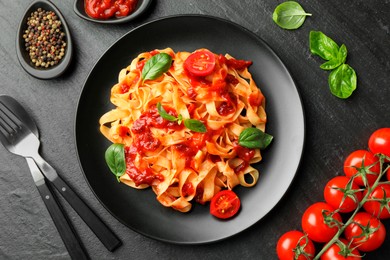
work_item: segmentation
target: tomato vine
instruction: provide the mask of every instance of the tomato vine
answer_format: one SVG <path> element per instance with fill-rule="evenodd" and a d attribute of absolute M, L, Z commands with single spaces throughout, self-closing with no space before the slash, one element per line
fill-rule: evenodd
<path fill-rule="evenodd" d="M 306 240 L 306 244 L 298 243 L 291 249 L 295 255 L 294 259 L 300 259 L 300 252 L 307 259 L 329 259 L 336 251 L 346 259 L 357 259 L 361 258 L 359 250 L 363 252 L 373 251 L 382 245 L 386 231 L 380 219 L 390 218 L 390 128 L 382 128 L 372 133 L 368 143 L 369 150 L 358 150 L 351 153 L 344 162 L 344 172 L 346 176 L 338 176 L 329 181 L 324 190 L 325 202 L 318 202 L 308 207 L 302 217 L 302 226 L 304 233 L 300 233 Z M 316 255 L 312 254 L 308 256 L 305 252 L 305 245 L 313 241 L 325 244 Z M 340 213 L 352 212 L 350 216 L 345 222 L 341 222 Z M 287 259 L 280 256 L 286 255 L 285 251 L 280 251 L 281 246 L 277 246 L 278 258 Z M 354 203 L 352 210 L 347 209 L 345 205 L 347 199 L 351 199 L 350 204 Z M 289 231 L 279 239 L 278 244 L 285 238 Z M 312 226 L 308 226 L 310 217 Z M 330 191 L 336 194 L 329 195 Z M 347 239 L 341 238 L 343 234 Z M 369 182 L 367 176 L 371 178 Z M 317 219 L 313 223 L 313 218 Z M 318 233 L 318 229 L 323 230 Z"/>
<path fill-rule="evenodd" d="M 390 167 L 390 165 L 389 165 L 384 169 L 384 165 L 386 157 L 385 155 L 381 154 L 379 154 L 379 158 L 380 172 L 376 180 L 372 186 L 366 185 L 367 191 L 365 195 L 360 202 L 355 210 L 350 217 L 339 229 L 335 236 L 327 243 L 325 245 L 321 250 L 314 258 L 314 260 L 316 260 L 320 259 L 321 255 L 325 253 L 332 245 L 338 241 L 340 237 L 344 232 L 347 227 L 354 222 L 353 220 L 357 213 L 362 209 L 364 204 L 368 201 L 369 196 L 376 187 L 381 183 L 380 181 L 382 177 Z M 349 181 L 353 181 L 354 177 L 352 177 Z"/>

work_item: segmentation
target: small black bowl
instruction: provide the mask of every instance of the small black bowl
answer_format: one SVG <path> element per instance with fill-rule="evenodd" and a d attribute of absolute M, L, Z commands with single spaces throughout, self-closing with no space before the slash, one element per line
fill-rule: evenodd
<path fill-rule="evenodd" d="M 138 0 L 137 4 L 134 11 L 130 14 L 127 16 L 119 18 L 113 17 L 109 19 L 95 19 L 88 16 L 85 11 L 84 0 L 75 0 L 74 5 L 74 12 L 80 17 L 86 20 L 93 22 L 105 24 L 116 24 L 128 22 L 134 19 L 139 16 L 145 11 L 146 11 L 152 1 L 153 0 Z"/>
<path fill-rule="evenodd" d="M 21 65 L 28 73 L 37 78 L 42 79 L 51 79 L 59 76 L 64 73 L 69 66 L 73 55 L 73 49 L 71 36 L 70 31 L 67 24 L 65 19 L 61 13 L 55 5 L 48 0 L 36 0 L 30 4 L 20 22 L 17 34 L 16 45 L 17 56 Z M 51 67 L 47 68 L 39 68 L 34 65 L 31 61 L 28 53 L 25 48 L 25 41 L 23 37 L 24 32 L 27 28 L 27 20 L 29 16 L 30 18 L 32 12 L 36 11 L 39 7 L 47 11 L 51 11 L 55 12 L 59 19 L 62 23 L 62 28 L 65 33 L 65 37 L 66 47 L 65 53 L 63 57 L 59 63 Z"/>

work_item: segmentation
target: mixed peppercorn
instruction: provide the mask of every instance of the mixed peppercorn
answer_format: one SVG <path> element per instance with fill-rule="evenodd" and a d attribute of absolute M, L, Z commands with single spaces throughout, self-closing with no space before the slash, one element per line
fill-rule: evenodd
<path fill-rule="evenodd" d="M 64 56 L 65 54 L 67 44 L 66 41 L 66 36 L 62 29 L 62 24 L 55 12 L 44 10 L 39 7 L 36 11 L 32 12 L 30 17 L 27 20 L 27 28 L 23 36 L 25 43 L 25 48 L 30 58 L 33 65 L 40 68 L 48 68 L 57 65 Z"/>

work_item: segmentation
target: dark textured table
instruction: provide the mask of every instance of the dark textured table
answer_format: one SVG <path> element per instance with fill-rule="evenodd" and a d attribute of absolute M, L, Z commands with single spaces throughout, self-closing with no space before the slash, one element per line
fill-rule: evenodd
<path fill-rule="evenodd" d="M 60 78 L 46 81 L 33 78 L 22 69 L 16 57 L 15 40 L 18 23 L 30 1 L 20 0 L 0 0 L 0 94 L 11 95 L 22 103 L 35 119 L 40 130 L 42 144 L 41 153 L 120 237 L 124 244 L 113 253 L 108 252 L 69 206 L 61 200 L 92 259 L 276 259 L 275 246 L 279 236 L 290 229 L 300 229 L 300 219 L 305 209 L 312 203 L 323 200 L 323 187 L 331 177 L 342 174 L 343 161 L 351 151 L 366 148 L 369 135 L 378 127 L 390 127 L 390 0 L 300 1 L 306 11 L 313 14 L 299 30 L 289 31 L 279 28 L 272 20 L 272 13 L 279 1 L 228 1 L 218 0 L 210 1 L 180 0 L 154 1 L 148 12 L 130 23 L 119 25 L 102 25 L 81 20 L 73 11 L 73 1 L 52 0 L 65 16 L 72 32 L 75 48 L 75 55 L 71 68 Z M 125 227 L 106 211 L 94 196 L 87 183 L 78 162 L 74 137 L 74 125 L 78 99 L 87 75 L 104 51 L 125 33 L 146 22 L 163 17 L 178 14 L 205 14 L 227 19 L 248 29 L 266 41 L 280 57 L 290 71 L 300 92 L 305 112 L 306 126 L 306 141 L 301 165 L 291 187 L 278 205 L 264 218 L 249 229 L 223 241 L 207 245 L 185 246 L 168 244 L 145 237 Z M 67 259 L 69 256 L 34 184 L 24 159 L 10 154 L 0 145 L 0 259 Z M 348 63 L 356 70 L 358 77 L 358 88 L 348 100 L 341 100 L 330 94 L 327 83 L 328 73 L 320 69 L 321 60 L 311 55 L 309 49 L 309 33 L 312 29 L 322 31 L 340 44 L 344 43 L 348 49 Z M 390 234 L 383 245 L 379 250 L 367 254 L 363 259 L 390 259 Z M 384 224 L 390 232 L 390 219 Z"/>

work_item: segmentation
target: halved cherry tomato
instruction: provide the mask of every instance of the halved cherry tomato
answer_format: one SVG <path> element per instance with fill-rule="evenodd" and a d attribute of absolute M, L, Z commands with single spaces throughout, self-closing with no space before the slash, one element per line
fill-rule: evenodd
<path fill-rule="evenodd" d="M 322 254 L 320 260 L 361 260 L 361 256 L 360 252 L 356 249 L 353 248 L 351 249 L 347 247 L 348 242 L 344 239 L 341 238 L 340 241 L 342 244 L 335 243 L 326 250 L 323 255 Z"/>
<path fill-rule="evenodd" d="M 188 72 L 194 76 L 206 76 L 212 73 L 215 67 L 215 55 L 211 52 L 207 50 L 200 50 L 195 52 L 188 56 L 184 63 L 184 67 Z"/>
<path fill-rule="evenodd" d="M 352 241 L 352 245 L 356 247 L 361 251 L 366 252 L 372 251 L 380 247 L 383 243 L 385 239 L 386 235 L 386 230 L 382 223 L 376 217 L 369 214 L 365 212 L 358 212 L 353 218 L 353 222 L 344 229 L 344 234 L 348 241 Z"/>
<path fill-rule="evenodd" d="M 344 163 L 344 172 L 346 176 L 351 178 L 355 175 L 357 175 L 354 180 L 355 183 L 360 186 L 365 186 L 363 176 L 365 171 L 366 178 L 367 180 L 367 184 L 371 186 L 375 181 L 380 172 L 379 158 L 372 153 L 366 150 L 356 150 L 349 155 L 346 159 Z"/>
<path fill-rule="evenodd" d="M 381 219 L 385 219 L 390 218 L 390 184 L 379 184 L 371 193 L 368 197 L 368 201 L 364 203 L 363 208 L 369 213 Z M 365 190 L 364 195 L 365 196 L 367 192 L 367 190 Z"/>
<path fill-rule="evenodd" d="M 373 132 L 369 139 L 368 145 L 370 150 L 373 154 L 377 154 L 380 153 L 385 155 L 390 158 L 390 128 L 381 128 Z"/>
<path fill-rule="evenodd" d="M 339 213 L 332 213 L 336 210 L 326 203 L 322 202 L 318 202 L 311 205 L 304 213 L 301 220 L 302 222 L 302 227 L 303 231 L 307 234 L 310 239 L 316 242 L 323 243 L 330 241 L 333 236 L 337 233 L 338 229 L 335 220 L 341 223 L 342 219 Z M 323 218 L 325 214 L 326 218 Z"/>
<path fill-rule="evenodd" d="M 295 231 L 289 231 L 282 235 L 279 239 L 277 243 L 277 253 L 279 260 L 290 260 L 294 259 L 299 260 L 306 260 L 314 258 L 315 251 L 315 247 L 312 241 L 303 233 L 299 231 L 293 230 Z"/>
<path fill-rule="evenodd" d="M 326 202 L 333 207 L 337 209 L 337 208 L 341 209 L 338 211 L 343 213 L 350 212 L 356 209 L 358 205 L 362 198 L 362 193 L 359 189 L 358 185 L 354 183 L 349 183 L 350 179 L 345 176 L 336 176 L 329 181 L 326 185 L 324 189 L 324 197 Z"/>
<path fill-rule="evenodd" d="M 214 196 L 211 201 L 210 206 L 210 213 L 216 217 L 223 219 L 231 218 L 232 217 L 237 213 L 240 208 L 240 200 L 236 194 L 233 191 L 229 190 L 223 190 L 214 195 Z"/>

